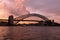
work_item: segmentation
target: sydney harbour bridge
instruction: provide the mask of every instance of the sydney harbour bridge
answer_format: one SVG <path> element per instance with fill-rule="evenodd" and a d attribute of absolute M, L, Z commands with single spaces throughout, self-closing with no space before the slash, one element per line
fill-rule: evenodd
<path fill-rule="evenodd" d="M 23 20 L 25 19 L 32 16 L 33 18 L 33 16 L 36 17 L 43 19 L 44 21 L 48 21 L 50 20 L 46 17 L 42 15 L 33 13 L 34 14 L 27 14 L 20 16 L 19 16 L 15 18 L 14 19 L 13 15 L 9 16 L 8 20 L 8 24 L 13 25 L 14 24 L 16 24 L 21 21 L 29 21 L 34 22 L 32 21 L 37 22 L 41 22 L 38 20 Z M 15 23 L 14 22 L 15 20 Z"/>

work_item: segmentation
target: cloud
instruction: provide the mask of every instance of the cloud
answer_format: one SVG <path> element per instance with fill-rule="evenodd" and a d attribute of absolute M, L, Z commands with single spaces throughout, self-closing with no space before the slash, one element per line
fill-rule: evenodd
<path fill-rule="evenodd" d="M 23 5 L 24 0 L 5 0 L 5 3 L 8 8 L 12 14 L 18 15 L 18 16 L 22 15 L 26 13 L 28 13 L 28 12 Z"/>
<path fill-rule="evenodd" d="M 60 11 L 60 0 L 28 0 L 25 2 L 25 6 L 31 7 L 35 9 L 45 13 L 45 12 L 48 13 L 58 13 L 59 15 Z"/>
<path fill-rule="evenodd" d="M 8 17 L 10 15 L 20 16 L 25 14 L 28 13 L 28 12 L 24 6 L 23 5 L 24 0 L 1 0 L 0 3 L 0 15 L 4 15 L 3 16 L 0 16 L 2 18 L 4 16 L 4 17 Z M 2 9 L 2 13 L 1 11 Z M 6 14 L 8 15 L 5 15 Z"/>

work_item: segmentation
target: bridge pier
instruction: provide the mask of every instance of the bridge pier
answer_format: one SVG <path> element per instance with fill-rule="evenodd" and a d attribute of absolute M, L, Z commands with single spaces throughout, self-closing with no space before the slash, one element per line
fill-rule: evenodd
<path fill-rule="evenodd" d="M 8 19 L 8 25 L 10 25 L 10 26 L 14 24 L 14 19 L 13 15 L 10 15 Z"/>

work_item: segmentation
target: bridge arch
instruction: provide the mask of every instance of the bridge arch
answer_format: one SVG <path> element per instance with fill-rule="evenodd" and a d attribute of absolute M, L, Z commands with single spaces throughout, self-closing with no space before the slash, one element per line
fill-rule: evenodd
<path fill-rule="evenodd" d="M 34 16 L 38 17 L 46 21 L 46 20 L 50 20 L 48 18 L 42 15 L 33 13 L 34 14 L 28 14 L 20 16 L 15 18 L 15 20 L 22 20 L 29 17 Z"/>
<path fill-rule="evenodd" d="M 20 16 L 15 18 L 14 20 L 22 20 L 29 17 L 34 16 L 38 17 L 46 21 L 50 20 L 46 17 L 42 15 L 34 13 L 31 14 L 28 14 Z M 16 23 L 17 23 L 21 21 L 17 21 Z"/>

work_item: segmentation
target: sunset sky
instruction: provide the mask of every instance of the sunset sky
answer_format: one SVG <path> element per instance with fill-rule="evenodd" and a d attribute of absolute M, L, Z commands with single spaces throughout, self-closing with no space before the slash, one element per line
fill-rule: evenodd
<path fill-rule="evenodd" d="M 35 13 L 43 15 L 47 17 L 52 20 L 54 19 L 55 21 L 60 23 L 60 0 L 0 0 L 0 18 L 7 18 L 8 16 L 12 14 L 13 15 L 17 16 L 18 14 L 18 16 L 29 13 L 30 12 L 31 13 Z"/>

